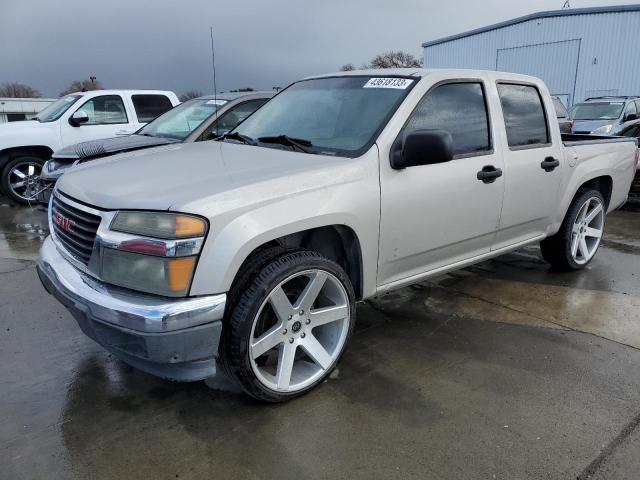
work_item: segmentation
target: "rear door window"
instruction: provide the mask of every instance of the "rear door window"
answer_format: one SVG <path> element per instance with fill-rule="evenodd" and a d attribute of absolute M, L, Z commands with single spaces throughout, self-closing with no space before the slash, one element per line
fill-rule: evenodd
<path fill-rule="evenodd" d="M 519 84 L 499 83 L 498 90 L 501 102 L 509 146 L 510 148 L 539 147 L 545 146 L 550 143 L 548 126 L 545 111 L 540 93 L 535 86 Z"/>
<path fill-rule="evenodd" d="M 480 154 L 491 150 L 490 131 L 484 91 L 481 82 L 466 82 L 464 83 L 449 83 L 435 87 L 424 96 L 412 114 L 403 130 L 407 132 L 420 129 L 438 129 L 448 131 L 453 138 L 454 150 L 454 155 L 463 155 Z"/>
<path fill-rule="evenodd" d="M 164 95 L 154 94 L 136 94 L 132 96 L 132 100 L 138 121 L 141 123 L 147 123 L 174 107 L 168 97 Z"/>

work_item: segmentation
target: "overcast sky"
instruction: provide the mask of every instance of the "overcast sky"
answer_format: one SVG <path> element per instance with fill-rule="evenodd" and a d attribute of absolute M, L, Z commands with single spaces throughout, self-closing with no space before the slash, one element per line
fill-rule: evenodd
<path fill-rule="evenodd" d="M 330 72 L 349 62 L 359 66 L 378 53 L 393 49 L 401 49 L 420 57 L 422 42 L 539 11 L 562 8 L 563 0 L 451 0 L 270 0 L 264 1 L 158 0 L 0 0 L 0 82 L 17 81 L 31 85 L 47 96 L 56 96 L 73 80 L 95 75 L 108 88 L 152 88 L 172 90 L 179 94 L 190 89 L 212 93 L 211 54 L 209 26 L 214 26 L 218 91 L 222 91 L 247 86 L 262 90 L 284 85 L 304 76 Z M 583 7 L 632 3 L 619 0 L 607 1 L 571 0 L 571 7 Z"/>

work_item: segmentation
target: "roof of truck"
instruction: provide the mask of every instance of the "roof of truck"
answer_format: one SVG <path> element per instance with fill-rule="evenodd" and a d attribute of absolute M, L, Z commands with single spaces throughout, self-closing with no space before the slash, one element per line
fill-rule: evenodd
<path fill-rule="evenodd" d="M 99 89 L 97 90 L 91 90 L 85 91 L 71 92 L 66 95 L 84 95 L 96 93 L 105 94 L 165 94 L 175 95 L 175 93 L 171 91 L 159 90 L 135 89 Z"/>
<path fill-rule="evenodd" d="M 471 78 L 475 76 L 480 76 L 488 74 L 504 78 L 505 80 L 510 79 L 519 79 L 524 80 L 537 78 L 532 76 L 508 72 L 503 72 L 491 70 L 465 69 L 453 69 L 449 68 L 439 69 L 411 68 L 391 68 L 389 69 L 368 69 L 345 71 L 307 77 L 306 79 L 322 78 L 344 76 L 361 76 L 384 77 L 409 77 L 422 78 L 432 74 L 436 74 L 446 72 L 450 74 L 452 78 L 458 77 L 463 78 Z"/>

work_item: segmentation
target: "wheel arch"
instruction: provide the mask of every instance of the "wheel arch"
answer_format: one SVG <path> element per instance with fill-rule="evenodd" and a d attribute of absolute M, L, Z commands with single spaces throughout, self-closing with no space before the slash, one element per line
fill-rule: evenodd
<path fill-rule="evenodd" d="M 0 170 L 11 160 L 21 155 L 32 155 L 40 157 L 46 160 L 48 158 L 53 154 L 53 150 L 49 146 L 43 145 L 33 145 L 29 146 L 11 147 L 0 150 Z"/>
<path fill-rule="evenodd" d="M 589 189 L 593 189 L 599 191 L 602 195 L 605 201 L 605 206 L 608 211 L 608 209 L 610 204 L 613 187 L 613 180 L 611 176 L 607 175 L 601 175 L 584 182 L 579 186 L 573 197 L 574 198 L 582 192 Z"/>
<path fill-rule="evenodd" d="M 340 265 L 346 272 L 352 284 L 357 300 L 363 299 L 363 261 L 361 244 L 356 232 L 349 226 L 342 224 L 332 224 L 307 229 L 291 233 L 274 238 L 257 246 L 245 257 L 236 273 L 242 270 L 243 266 L 255 256 L 266 249 L 276 246 L 314 250 Z"/>

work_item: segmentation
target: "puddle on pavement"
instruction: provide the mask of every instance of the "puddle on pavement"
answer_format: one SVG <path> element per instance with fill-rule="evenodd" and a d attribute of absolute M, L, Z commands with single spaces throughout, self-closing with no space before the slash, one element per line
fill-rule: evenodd
<path fill-rule="evenodd" d="M 36 259 L 41 244 L 49 233 L 46 213 L 33 207 L 16 206 L 3 198 L 0 201 L 0 257 L 31 260 Z"/>

